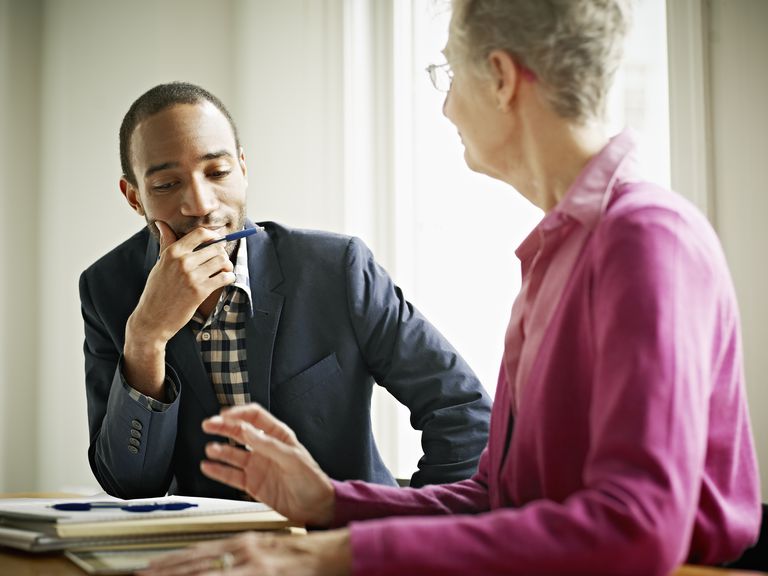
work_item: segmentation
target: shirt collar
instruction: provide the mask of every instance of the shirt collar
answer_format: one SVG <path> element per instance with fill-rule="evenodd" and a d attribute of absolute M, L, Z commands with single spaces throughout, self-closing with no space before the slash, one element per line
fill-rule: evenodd
<path fill-rule="evenodd" d="M 516 254 L 521 261 L 525 261 L 537 252 L 545 237 L 560 229 L 564 224 L 576 221 L 588 229 L 594 229 L 612 198 L 612 193 L 617 184 L 637 179 L 636 137 L 631 129 L 626 129 L 613 137 L 599 153 L 591 159 L 575 180 L 559 203 L 546 215 L 518 247 Z"/>
<path fill-rule="evenodd" d="M 249 316 L 253 317 L 253 305 L 251 293 L 248 260 L 247 244 L 246 239 L 240 239 L 237 251 L 237 254 L 234 265 L 234 272 L 236 279 L 232 287 L 239 288 L 244 291 L 247 297 L 249 308 Z"/>
<path fill-rule="evenodd" d="M 617 184 L 637 179 L 636 137 L 631 129 L 626 129 L 613 137 L 603 149 L 590 160 L 571 186 L 565 196 L 553 210 L 577 220 L 590 229 L 594 228 L 607 207 Z"/>

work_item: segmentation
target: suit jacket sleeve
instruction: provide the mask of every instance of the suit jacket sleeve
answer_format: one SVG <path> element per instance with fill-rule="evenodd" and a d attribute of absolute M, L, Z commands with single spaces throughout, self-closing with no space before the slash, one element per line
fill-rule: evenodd
<path fill-rule="evenodd" d="M 155 412 L 147 404 L 132 398 L 121 371 L 125 322 L 116 317 L 115 306 L 105 301 L 110 297 L 98 291 L 99 278 L 91 279 L 87 270 L 81 276 L 79 285 L 82 311 L 85 327 L 84 351 L 90 440 L 89 459 L 93 473 L 105 491 L 118 497 L 127 498 L 158 496 L 167 493 L 172 477 L 173 453 L 177 426 L 179 399 L 181 391 L 179 380 L 172 368 L 166 363 L 166 377 L 173 380 L 179 394 L 165 412 Z"/>
<path fill-rule="evenodd" d="M 490 400 L 473 371 L 445 338 L 407 300 L 385 271 L 376 263 L 367 247 L 359 239 L 351 239 L 347 252 L 347 298 L 353 325 L 360 349 L 375 380 L 410 410 L 411 425 L 422 432 L 422 446 L 424 453 L 411 480 L 413 486 L 452 482 L 469 478 L 476 470 L 480 455 L 487 442 Z"/>

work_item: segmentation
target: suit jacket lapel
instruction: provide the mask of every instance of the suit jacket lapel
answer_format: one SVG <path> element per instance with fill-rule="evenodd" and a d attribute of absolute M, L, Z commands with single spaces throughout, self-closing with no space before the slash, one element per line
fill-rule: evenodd
<path fill-rule="evenodd" d="M 211 415 L 219 413 L 220 406 L 214 392 L 213 387 L 202 360 L 197 343 L 191 328 L 187 324 L 169 341 L 166 350 L 168 361 L 179 373 L 179 377 L 182 383 L 183 391 L 187 392 L 191 390 L 205 409 L 205 413 Z"/>
<path fill-rule="evenodd" d="M 246 329 L 247 351 L 247 361 L 249 377 L 249 389 L 251 400 L 269 409 L 270 405 L 270 386 L 273 348 L 284 297 L 272 290 L 284 280 L 274 245 L 268 232 L 265 230 L 247 238 L 249 274 L 254 315 L 248 323 Z M 253 225 L 248 221 L 248 227 Z"/>

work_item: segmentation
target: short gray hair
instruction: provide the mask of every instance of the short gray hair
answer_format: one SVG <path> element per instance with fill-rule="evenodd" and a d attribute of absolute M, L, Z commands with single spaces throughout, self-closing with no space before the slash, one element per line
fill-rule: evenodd
<path fill-rule="evenodd" d="M 623 54 L 624 41 L 631 24 L 632 0 L 452 0 L 453 12 L 450 27 L 449 59 L 460 58 L 470 61 L 487 73 L 487 56 L 494 48 L 506 51 L 520 64 L 535 74 L 550 105 L 559 116 L 582 122 L 601 117 L 604 113 L 607 95 Z"/>

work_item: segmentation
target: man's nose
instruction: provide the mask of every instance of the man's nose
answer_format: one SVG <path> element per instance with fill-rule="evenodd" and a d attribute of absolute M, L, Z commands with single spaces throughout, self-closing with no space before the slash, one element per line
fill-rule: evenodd
<path fill-rule="evenodd" d="M 181 209 L 182 214 L 186 216 L 204 216 L 212 212 L 218 208 L 219 201 L 214 188 L 207 182 L 203 179 L 197 178 L 192 178 L 184 193 Z"/>

